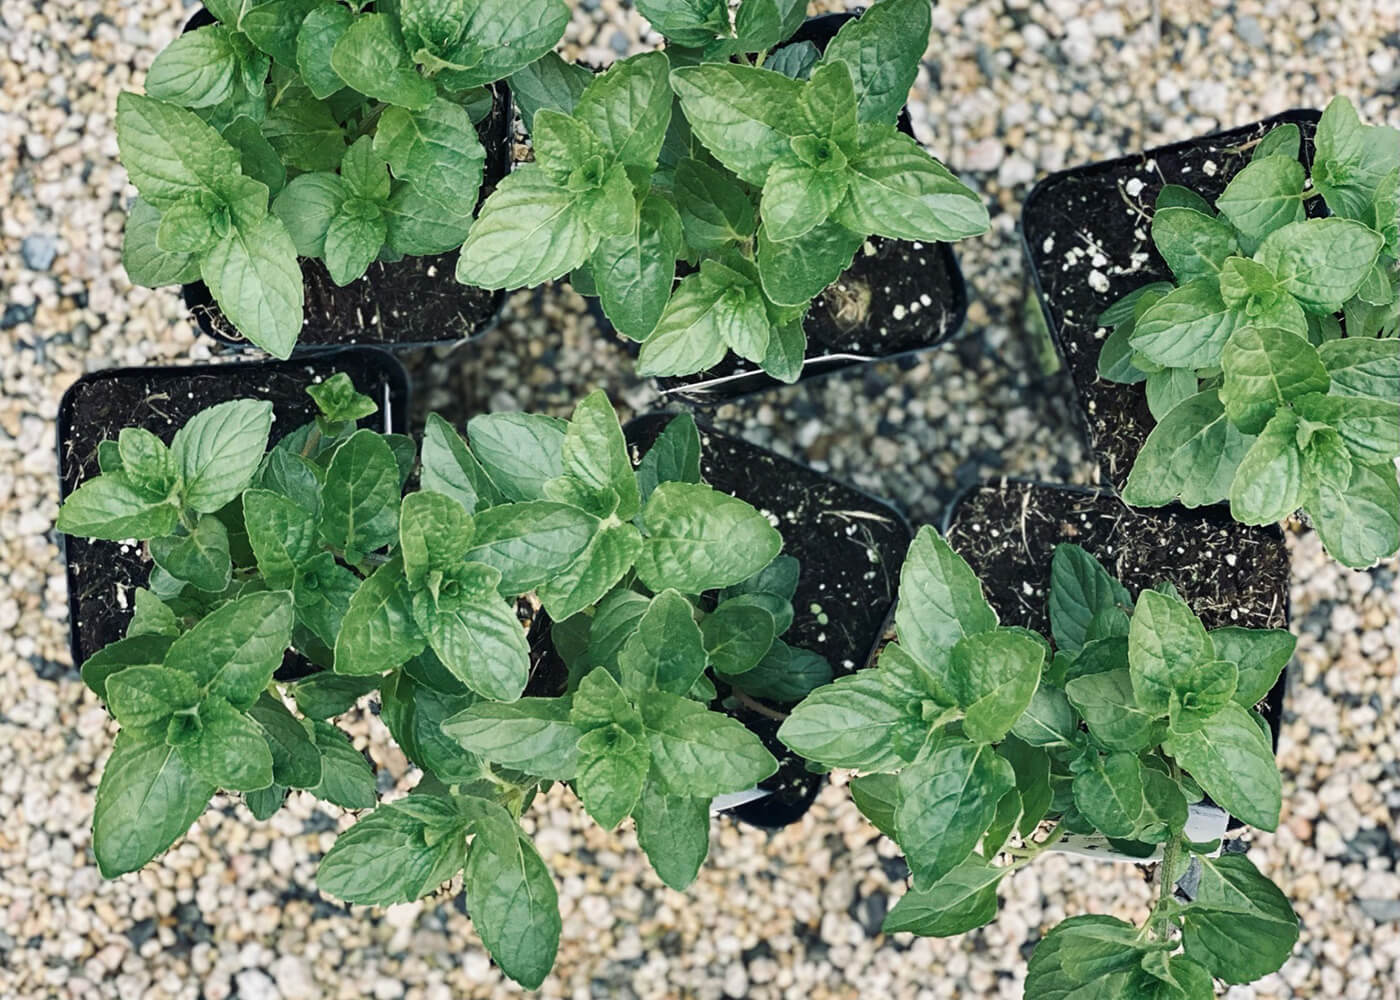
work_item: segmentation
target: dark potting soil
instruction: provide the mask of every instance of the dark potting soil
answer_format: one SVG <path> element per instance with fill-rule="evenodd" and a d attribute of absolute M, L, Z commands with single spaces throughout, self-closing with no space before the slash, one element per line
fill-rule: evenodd
<path fill-rule="evenodd" d="M 260 399 L 272 401 L 275 417 L 271 437 L 274 442 L 314 418 L 316 410 L 305 388 L 337 372 L 346 372 L 359 390 L 378 401 L 382 410 L 362 423 L 380 430 L 402 430 L 406 425 L 409 401 L 407 380 L 393 357 L 374 349 L 352 349 L 308 359 L 273 363 L 245 363 L 174 368 L 134 368 L 110 370 L 87 375 L 74 384 L 62 398 L 58 424 L 61 493 L 65 497 L 98 471 L 97 448 L 103 440 L 116 438 L 123 427 L 136 426 L 149 430 L 168 444 L 180 426 L 204 408 L 234 399 Z M 123 637 L 133 611 L 133 591 L 146 585 L 151 566 L 143 546 L 62 536 L 66 560 L 73 658 L 76 666 L 100 648 Z"/>
<path fill-rule="evenodd" d="M 1288 628 L 1289 616 L 1290 558 L 1281 530 L 1277 526 L 1253 527 L 1238 525 L 1220 510 L 1134 510 L 1106 490 L 1044 485 L 1020 481 L 1004 481 L 972 488 L 951 510 L 945 530 L 946 541 L 968 561 L 1003 624 L 1023 626 L 1049 637 L 1048 599 L 1053 551 L 1060 542 L 1075 542 L 1101 561 L 1134 595 L 1162 581 L 1172 582 L 1206 627 Z M 1285 673 L 1259 706 L 1271 727 L 1276 749 L 1287 682 Z"/>
<path fill-rule="evenodd" d="M 300 257 L 304 297 L 304 321 L 297 348 L 351 344 L 406 345 L 457 341 L 484 332 L 494 321 L 504 302 L 504 293 L 461 284 L 456 279 L 457 250 L 444 254 L 372 263 L 364 276 L 343 287 L 337 286 L 321 260 Z M 485 199 L 510 169 L 513 104 L 505 87 L 497 85 L 492 112 L 475 127 L 487 155 L 479 201 Z M 202 281 L 183 286 L 185 301 L 203 332 L 228 343 L 245 344 L 245 339 L 223 315 Z"/>
<path fill-rule="evenodd" d="M 1249 163 L 1255 142 L 1278 123 L 1294 122 L 1303 134 L 1302 160 L 1310 166 L 1317 111 L 1293 111 L 1244 127 L 1118 159 L 1061 172 L 1044 179 L 1028 194 L 1023 210 L 1022 231 L 1033 280 L 1048 323 L 1076 387 L 1089 438 L 1109 482 L 1120 490 L 1153 425 L 1143 385 L 1126 386 L 1098 379 L 1097 360 L 1109 331 L 1097 324 L 1100 313 L 1130 291 L 1152 282 L 1171 279 L 1171 272 L 1151 241 L 1150 224 L 1157 195 L 1166 182 L 1187 186 L 1213 203 L 1236 173 Z"/>
<path fill-rule="evenodd" d="M 712 487 L 743 499 L 772 519 L 783 538 L 783 552 L 800 560 L 801 574 L 793 602 L 794 623 L 782 638 L 791 645 L 824 655 L 838 677 L 867 667 L 892 615 L 901 563 L 913 535 L 908 524 L 893 507 L 860 491 L 750 443 L 702 426 L 702 473 Z M 799 819 L 815 798 L 823 778 L 809 771 L 804 760 L 783 746 L 776 735 L 781 720 L 742 706 L 723 710 L 757 734 L 779 761 L 779 771 L 760 785 L 774 794 L 730 811 L 753 825 L 775 828 Z M 674 415 L 655 414 L 633 420 L 625 430 L 637 461 Z M 788 706 L 769 706 L 779 711 Z"/>

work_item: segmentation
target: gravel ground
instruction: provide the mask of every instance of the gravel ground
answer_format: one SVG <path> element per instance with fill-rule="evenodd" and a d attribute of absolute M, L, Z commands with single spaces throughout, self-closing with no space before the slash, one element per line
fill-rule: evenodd
<path fill-rule="evenodd" d="M 264 826 L 223 798 L 161 863 L 114 883 L 101 882 L 90 855 L 89 824 L 99 767 L 110 746 L 111 725 L 68 661 L 63 576 L 52 527 L 57 498 L 52 426 L 60 393 L 83 372 L 102 367 L 208 357 L 172 290 L 131 289 L 118 264 L 123 205 L 131 193 L 117 159 L 111 118 L 118 91 L 137 85 L 155 53 L 176 34 L 185 14 L 157 0 L 0 0 L 0 180 L 5 196 L 0 294 L 0 997 L 480 998 L 517 995 L 490 965 L 457 901 L 443 898 L 377 912 L 330 903 L 312 888 L 315 863 L 347 817 L 301 798 Z M 1038 175 L 1349 94 L 1367 119 L 1400 122 L 1400 6 L 1393 1 L 945 0 L 934 8 L 935 35 L 911 110 L 919 135 L 994 202 L 992 234 L 958 250 L 975 291 L 964 338 L 905 365 L 882 364 L 724 406 L 718 423 L 898 501 L 917 522 L 937 520 L 958 488 L 981 477 L 1013 474 L 1091 482 L 1096 474 L 1065 408 L 1066 383 L 1036 377 L 1020 323 L 1024 303 L 1015 207 Z M 877 933 L 882 914 L 902 890 L 898 857 L 833 785 L 803 822 L 773 836 L 719 821 L 709 864 L 688 897 L 665 889 L 649 871 L 631 833 L 600 833 L 558 792 L 533 809 L 537 842 L 560 883 L 565 933 L 544 997 L 1019 997 L 1029 942 L 1044 925 L 1083 911 L 1142 916 L 1149 892 L 1137 870 L 1054 857 L 1010 879 L 998 923 L 955 941 L 888 939 Z M 1287 798 L 1279 832 L 1251 837 L 1253 858 L 1288 891 L 1304 922 L 1301 944 L 1281 973 L 1228 997 L 1400 998 L 1400 766 L 1394 729 L 1400 693 L 1399 561 L 1362 574 L 1326 562 L 1314 535 L 1293 531 L 1294 621 L 1300 640 L 1280 754 Z M 498 330 L 459 351 L 412 359 L 427 384 L 422 402 L 459 413 L 518 405 L 564 413 L 585 390 L 601 384 L 632 411 L 656 405 L 656 392 L 630 375 L 623 350 L 600 337 L 577 297 L 566 290 L 516 298 Z M 627 3 L 581 0 L 566 46 L 599 63 L 656 41 Z M 408 765 L 367 718 L 354 727 L 389 785 L 407 780 Z"/>

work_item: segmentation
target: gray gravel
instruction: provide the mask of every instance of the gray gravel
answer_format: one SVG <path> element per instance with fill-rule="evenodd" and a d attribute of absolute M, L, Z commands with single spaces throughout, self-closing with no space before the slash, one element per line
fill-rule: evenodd
<path fill-rule="evenodd" d="M 60 393 L 85 370 L 209 357 L 171 290 L 130 289 L 118 264 L 123 207 L 132 193 L 117 161 L 111 109 L 179 29 L 183 15 L 157 0 L 9 0 L 0 6 L 0 179 L 8 193 L 0 231 L 0 799 L 0 997 L 407 998 L 417 1000 L 518 995 L 491 967 L 452 896 L 379 911 L 339 906 L 314 890 L 314 864 L 349 817 L 300 797 L 266 825 L 223 797 L 167 857 L 138 875 L 103 883 L 91 858 L 89 824 L 98 769 L 110 748 L 111 725 L 68 661 L 63 577 L 55 537 L 54 417 Z M 935 34 L 911 109 L 918 134 L 994 203 L 993 233 L 958 249 L 975 293 L 963 339 L 907 364 L 881 364 L 722 407 L 719 424 L 897 500 L 917 521 L 937 520 L 960 484 L 1007 473 L 1091 482 L 1096 474 L 1067 411 L 1065 381 L 1030 376 L 1015 207 L 1043 173 L 1349 94 L 1367 118 L 1400 124 L 1400 4 L 1380 2 L 1017 0 L 943 0 L 934 9 Z M 560 887 L 565 927 L 559 963 L 541 995 L 574 998 L 1019 997 L 1028 943 L 1047 924 L 1089 910 L 1139 918 L 1150 896 L 1137 870 L 1054 857 L 1008 881 L 999 922 L 956 941 L 888 939 L 878 934 L 879 915 L 903 890 L 898 854 L 852 808 L 837 778 L 805 821 L 774 836 L 717 822 L 710 863 L 688 896 L 665 889 L 647 869 L 632 832 L 600 833 L 560 791 L 535 806 L 530 821 Z M 1400 708 L 1400 560 L 1362 574 L 1326 562 L 1315 537 L 1295 529 L 1293 612 L 1300 641 L 1279 756 L 1285 772 L 1284 820 L 1277 834 L 1251 836 L 1251 855 L 1293 898 L 1303 922 L 1302 942 L 1282 973 L 1228 997 L 1397 1000 L 1400 977 L 1397 712 Z M 600 337 L 577 296 L 565 290 L 514 297 L 502 327 L 473 345 L 414 360 L 427 379 L 423 402 L 461 412 L 519 406 L 564 413 L 585 390 L 603 385 L 631 412 L 656 405 L 656 392 L 630 375 L 625 351 Z M 656 40 L 629 4 L 582 0 L 566 40 L 568 51 L 600 64 Z M 375 719 L 352 724 L 389 786 L 410 782 L 411 770 Z"/>

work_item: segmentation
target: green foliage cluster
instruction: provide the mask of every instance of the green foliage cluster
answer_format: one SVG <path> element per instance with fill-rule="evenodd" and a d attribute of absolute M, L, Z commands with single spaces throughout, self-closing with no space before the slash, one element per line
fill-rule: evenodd
<path fill-rule="evenodd" d="M 833 676 L 824 659 L 783 643 L 799 569 L 765 515 L 701 482 L 701 440 L 693 418 L 676 417 L 634 468 L 614 411 L 601 391 L 582 400 L 569 421 L 518 412 L 471 419 L 466 441 L 445 420 L 429 417 L 420 454 L 412 439 L 357 427 L 376 407 L 340 374 L 310 389 L 320 414 L 270 447 L 271 404 L 244 399 L 207 408 L 181 427 L 168 445 L 149 431 L 129 427 L 99 447 L 100 474 L 73 491 L 59 510 L 58 529 L 86 537 L 144 542 L 155 565 L 126 634 L 82 664 L 83 676 L 121 726 L 97 791 L 93 847 L 107 878 L 140 868 L 182 836 L 217 791 L 237 792 L 258 820 L 276 813 L 291 788 L 364 813 L 320 863 L 319 887 L 349 902 L 385 905 L 417 899 L 463 871 L 467 908 L 484 943 L 508 976 L 537 987 L 553 964 L 560 928 L 555 884 L 518 820 L 535 795 L 555 781 L 569 783 L 590 815 L 608 829 L 634 817 L 642 846 L 665 883 L 681 889 L 693 880 L 708 851 L 710 800 L 755 786 L 778 766 L 758 737 L 721 710 L 727 697 L 794 702 Z M 373 771 L 334 720 L 376 692 L 382 722 L 424 777 L 408 796 L 378 805 Z M 531 652 L 524 620 L 536 604 L 553 619 L 553 645 L 565 663 L 552 679 Z M 275 679 L 289 650 L 319 669 L 294 683 Z M 548 695 L 522 696 L 533 675 Z M 416 468 L 420 488 L 403 492 Z"/>
<path fill-rule="evenodd" d="M 1123 384 L 1143 383 L 1156 425 L 1137 457 L 1124 491 L 1125 501 L 1155 507 L 1177 500 L 1191 507 L 1228 500 L 1233 518 L 1246 524 L 1270 524 L 1304 508 L 1330 554 L 1349 567 L 1364 568 L 1400 550 L 1400 488 L 1394 465 L 1400 449 L 1400 130 L 1363 124 L 1346 98 L 1336 98 L 1316 127 L 1311 177 L 1301 160 L 1301 136 L 1297 125 L 1280 125 L 1259 140 L 1248 164 L 1230 182 L 1213 207 L 1187 188 L 1168 184 L 1158 196 L 1150 234 L 1175 279 L 1140 287 L 1105 311 L 1099 322 L 1113 329 L 1099 355 L 1099 376 Z M 1329 214 L 1308 219 L 1307 202 L 1321 197 Z"/>
<path fill-rule="evenodd" d="M 1245 984 L 1279 969 L 1298 938 L 1297 920 L 1283 894 L 1241 855 L 1215 856 L 1220 843 L 1191 843 L 1185 834 L 1189 807 L 1206 797 L 1263 831 L 1277 828 L 1282 792 L 1267 722 L 1255 708 L 1288 663 L 1295 640 L 1284 630 L 1206 629 L 1169 583 L 1132 597 L 1094 558 L 1076 545 L 1060 545 L 1054 553 L 1049 608 L 1054 644 L 1028 630 L 1000 625 L 970 567 L 930 528 L 919 533 L 902 570 L 895 641 L 884 649 L 876 666 L 817 689 L 793 710 L 778 734 L 787 745 L 813 762 L 860 771 L 849 785 L 857 807 L 907 856 L 913 885 L 886 916 L 885 929 L 939 937 L 961 934 L 996 918 L 998 884 L 1071 833 L 1101 835 L 1124 854 L 1161 857 L 1161 894 L 1142 929 L 1108 916 L 1075 916 L 1049 931 L 1032 955 L 1025 993 L 1028 1000 L 1068 997 L 1205 1000 L 1214 996 L 1212 979 Z M 1199 887 L 1190 903 L 1177 900 L 1171 889 L 1193 860 L 1199 864 Z"/>

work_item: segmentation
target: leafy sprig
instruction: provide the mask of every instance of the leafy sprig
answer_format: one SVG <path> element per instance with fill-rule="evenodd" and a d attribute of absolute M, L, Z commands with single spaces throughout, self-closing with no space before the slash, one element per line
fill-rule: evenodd
<path fill-rule="evenodd" d="M 1054 555 L 1049 609 L 1054 643 L 1022 628 L 1001 626 L 970 567 L 930 528 L 918 534 L 902 570 L 895 641 L 884 648 L 877 665 L 816 690 L 794 709 L 778 734 L 791 749 L 820 764 L 858 770 L 849 788 L 860 811 L 905 851 L 913 885 L 888 914 L 884 929 L 939 937 L 961 934 L 996 918 L 998 884 L 1071 834 L 1099 834 L 1125 854 L 1160 857 L 1161 897 L 1141 930 L 1109 916 L 1076 916 L 1048 932 L 1032 956 L 1025 989 L 1029 999 L 1055 996 L 1210 998 L 1213 978 L 1245 984 L 1274 971 L 1285 961 L 1298 935 L 1297 921 L 1284 895 L 1241 855 L 1215 856 L 1220 843 L 1196 844 L 1186 837 L 1189 808 L 1206 795 L 1240 819 L 1263 830 L 1276 829 L 1281 805 L 1281 781 L 1273 756 L 1268 724 L 1256 709 L 1291 657 L 1295 640 L 1284 630 L 1207 629 L 1168 583 L 1133 598 L 1091 555 L 1073 544 L 1060 545 Z M 1199 886 L 1192 901 L 1182 902 L 1171 892 L 1189 862 L 1199 867 Z"/>
<path fill-rule="evenodd" d="M 336 284 L 354 282 L 374 261 L 448 252 L 464 242 L 476 203 L 486 156 L 474 128 L 494 107 L 491 84 L 538 59 L 559 41 L 570 14 L 562 0 L 409 0 L 375 7 L 317 0 L 212 0 L 206 5 L 218 22 L 184 33 L 159 54 L 146 77 L 146 95 L 123 93 L 118 100 L 117 133 L 121 158 L 139 194 L 128 221 L 122 262 L 134 283 L 154 287 L 203 279 L 225 316 L 248 340 L 277 357 L 288 357 L 302 327 L 303 289 L 298 257 L 322 259 Z"/>
<path fill-rule="evenodd" d="M 1189 507 L 1229 500 L 1232 517 L 1245 524 L 1270 524 L 1303 507 L 1330 553 L 1345 565 L 1362 568 L 1400 550 L 1400 487 L 1393 462 L 1400 453 L 1400 274 L 1397 270 L 1400 202 L 1400 131 L 1362 124 L 1350 102 L 1339 96 L 1326 109 L 1317 127 L 1310 186 L 1296 124 L 1279 126 L 1257 141 L 1250 163 L 1233 178 L 1214 207 L 1189 189 L 1168 184 L 1159 195 L 1151 225 L 1152 239 L 1176 279 L 1140 287 L 1105 311 L 1099 322 L 1113 329 L 1098 359 L 1100 377 L 1125 384 L 1143 383 L 1156 424 L 1133 465 L 1123 496 L 1134 505 L 1159 506 L 1177 499 Z M 1306 203 L 1320 196 L 1330 213 L 1326 218 L 1307 218 Z"/>
<path fill-rule="evenodd" d="M 577 290 L 595 295 L 619 332 L 640 343 L 639 372 L 652 375 L 687 375 L 714 366 L 731 351 L 789 383 L 801 373 L 807 341 L 801 323 L 813 299 L 849 266 L 857 249 L 872 235 L 908 240 L 951 241 L 986 231 L 989 217 L 979 198 L 894 124 L 913 82 L 931 28 L 928 0 L 883 0 L 839 31 L 821 56 L 810 43 L 786 44 L 804 19 L 806 5 L 782 0 L 744 0 L 732 14 L 725 0 L 682 3 L 656 0 L 637 7 L 669 41 L 663 52 L 631 56 L 594 78 L 550 55 L 510 77 L 533 140 L 536 160 L 513 173 L 485 203 L 459 258 L 458 280 L 489 288 L 512 288 L 570 275 Z"/>
<path fill-rule="evenodd" d="M 784 644 L 799 569 L 765 515 L 701 482 L 699 432 L 690 416 L 675 418 L 634 468 L 613 408 L 600 391 L 582 400 L 569 421 L 522 413 L 487 414 L 469 421 L 467 440 L 436 415 L 427 422 L 420 455 L 411 439 L 357 427 L 376 407 L 340 374 L 310 390 L 320 415 L 269 448 L 271 404 L 243 399 L 204 410 L 165 441 L 135 427 L 100 445 L 100 474 L 75 489 L 60 509 L 58 529 L 90 537 L 144 542 L 154 562 L 148 589 L 137 590 L 128 634 L 87 659 L 81 674 L 122 726 L 95 801 L 94 851 L 108 878 L 140 868 L 182 836 L 217 790 L 239 792 L 256 818 L 270 817 L 293 788 L 365 814 L 341 836 L 322 861 L 317 884 L 350 902 L 384 905 L 414 900 L 464 871 L 464 891 L 478 934 L 507 974 L 533 988 L 553 965 L 560 929 L 556 888 L 518 819 L 537 793 L 556 781 L 569 783 L 590 815 L 609 829 L 632 816 L 645 851 L 665 883 L 681 889 L 693 880 L 707 853 L 711 799 L 755 786 L 778 767 L 758 737 L 721 710 L 737 698 L 792 703 L 833 676 L 823 659 Z M 373 771 L 334 720 L 374 691 L 390 734 L 425 775 L 408 797 L 378 805 Z M 528 640 L 525 608 L 542 608 L 553 620 L 553 645 L 563 662 L 554 677 Z M 317 668 L 302 680 L 278 681 L 276 672 L 290 650 Z M 421 488 L 403 494 L 416 467 Z"/>

